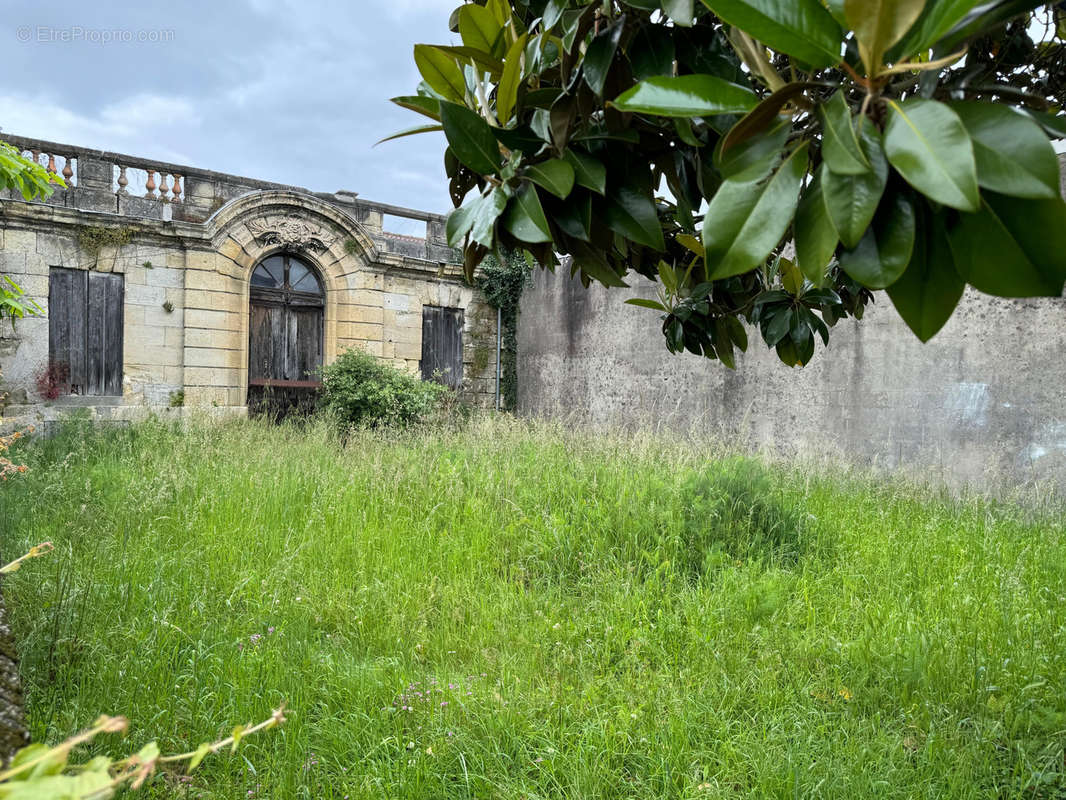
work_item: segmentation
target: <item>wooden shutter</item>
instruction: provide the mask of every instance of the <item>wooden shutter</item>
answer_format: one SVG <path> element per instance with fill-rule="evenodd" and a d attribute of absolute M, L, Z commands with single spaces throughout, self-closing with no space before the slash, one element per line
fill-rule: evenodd
<path fill-rule="evenodd" d="M 453 388 L 459 388 L 462 382 L 463 372 L 462 345 L 463 309 L 427 306 L 423 306 L 421 375 L 424 380 L 435 380 Z"/>
<path fill-rule="evenodd" d="M 72 393 L 88 395 L 122 395 L 124 287 L 122 274 L 90 272 L 56 267 L 50 269 L 49 296 L 49 363 L 68 376 L 66 390 Z"/>

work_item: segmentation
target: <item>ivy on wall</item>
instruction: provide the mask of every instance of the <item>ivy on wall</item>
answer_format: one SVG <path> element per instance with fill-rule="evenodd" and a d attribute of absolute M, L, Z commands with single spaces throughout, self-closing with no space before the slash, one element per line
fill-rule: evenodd
<path fill-rule="evenodd" d="M 501 349 L 501 409 L 512 411 L 517 407 L 517 326 L 520 300 L 523 290 L 531 284 L 532 268 L 520 251 L 504 251 L 502 261 L 494 255 L 487 256 L 481 265 L 475 284 L 481 290 L 490 306 L 500 310 L 502 336 Z"/>

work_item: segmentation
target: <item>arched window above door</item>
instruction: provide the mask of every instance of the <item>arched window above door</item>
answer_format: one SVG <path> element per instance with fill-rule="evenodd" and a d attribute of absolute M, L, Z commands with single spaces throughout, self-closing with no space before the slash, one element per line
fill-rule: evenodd
<path fill-rule="evenodd" d="M 304 294 L 322 296 L 323 292 L 321 284 L 313 269 L 299 258 L 288 254 L 278 254 L 264 259 L 254 270 L 251 277 L 251 287 L 259 289 L 287 290 Z"/>

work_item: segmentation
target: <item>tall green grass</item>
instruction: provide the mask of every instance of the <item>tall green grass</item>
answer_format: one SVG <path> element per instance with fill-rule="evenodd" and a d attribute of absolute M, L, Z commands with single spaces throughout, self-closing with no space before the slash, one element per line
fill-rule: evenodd
<path fill-rule="evenodd" d="M 4 587 L 20 648 L 34 738 L 57 741 L 107 711 L 133 720 L 130 741 L 100 744 L 125 753 L 156 737 L 167 751 L 187 749 L 289 702 L 291 721 L 232 755 L 209 758 L 189 786 L 162 775 L 149 794 L 211 798 L 623 798 L 859 797 L 1046 798 L 1066 796 L 1066 531 L 1061 518 L 850 474 L 758 463 L 682 437 L 586 434 L 538 423 L 485 419 L 460 430 L 359 432 L 341 444 L 325 425 L 196 424 L 183 432 L 153 422 L 105 432 L 74 425 L 21 451 L 33 471 L 0 487 L 3 554 L 12 558 L 37 541 L 52 539 L 58 551 L 10 576 Z"/>

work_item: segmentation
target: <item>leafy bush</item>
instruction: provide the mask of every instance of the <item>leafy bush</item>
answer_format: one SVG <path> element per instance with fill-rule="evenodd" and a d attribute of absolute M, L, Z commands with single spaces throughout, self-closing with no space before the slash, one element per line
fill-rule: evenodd
<path fill-rule="evenodd" d="M 361 350 L 350 349 L 343 352 L 334 363 L 321 370 L 323 383 L 322 404 L 345 427 L 355 426 L 406 425 L 425 421 L 444 406 L 451 392 L 442 385 L 422 380 Z"/>
<path fill-rule="evenodd" d="M 690 477 L 681 491 L 684 502 L 684 551 L 682 555 L 690 574 L 702 574 L 727 559 L 793 562 L 802 554 L 803 515 L 797 506 L 788 504 L 775 496 L 766 469 L 756 462 L 741 457 L 719 463 Z"/>

